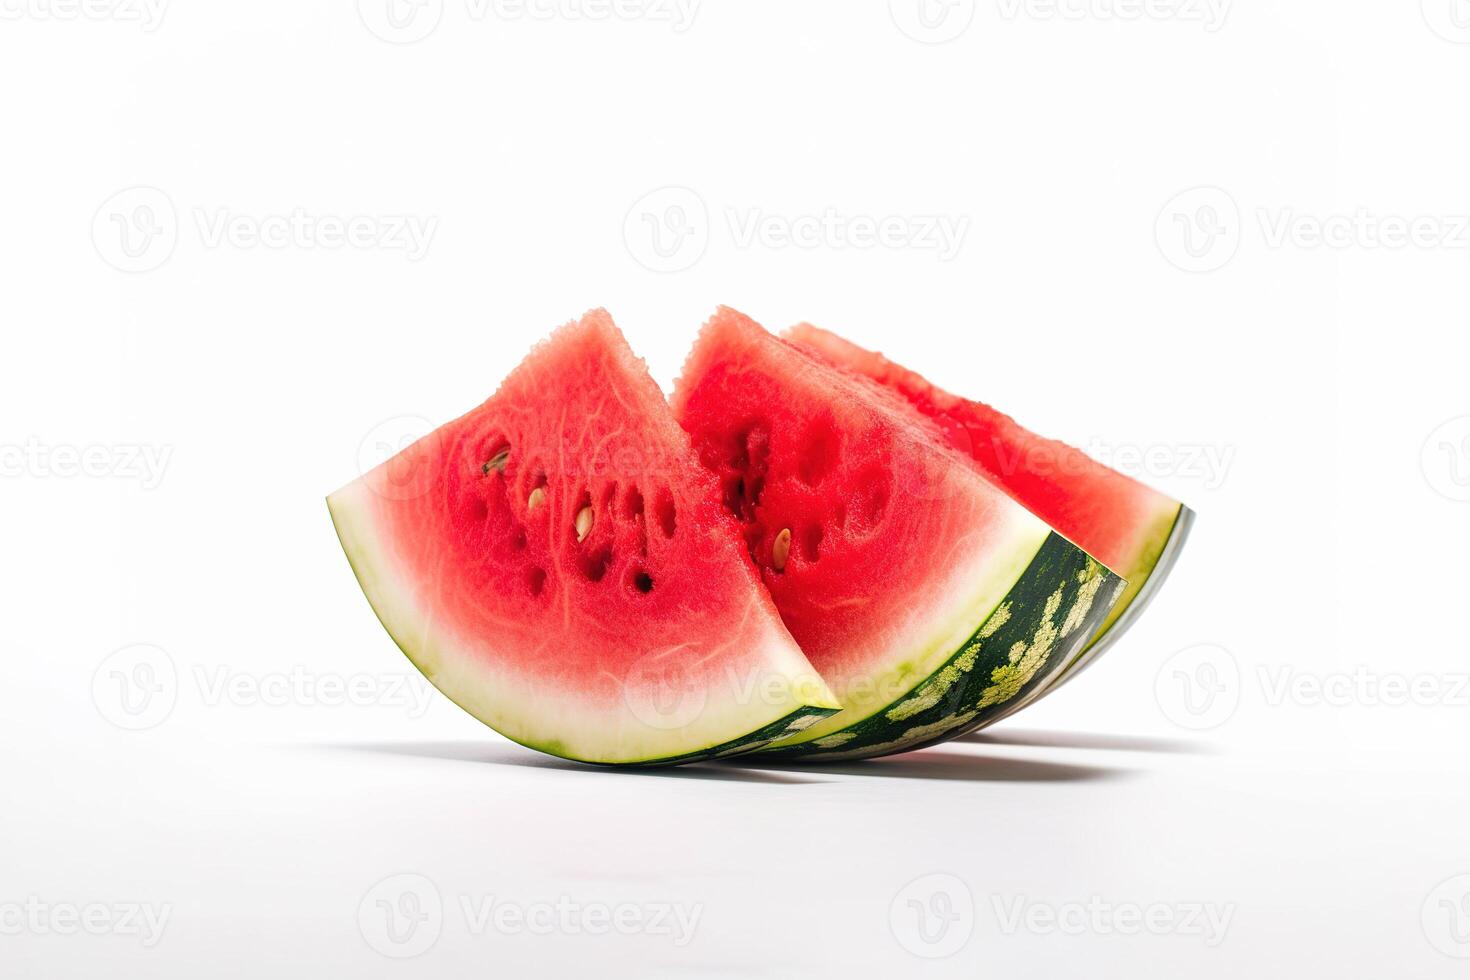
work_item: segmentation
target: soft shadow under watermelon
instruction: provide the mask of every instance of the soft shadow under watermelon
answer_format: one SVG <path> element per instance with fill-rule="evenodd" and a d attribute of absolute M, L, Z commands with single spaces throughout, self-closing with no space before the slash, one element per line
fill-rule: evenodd
<path fill-rule="evenodd" d="M 1215 750 L 1209 744 L 1187 740 L 1134 735 L 1027 729 L 998 731 L 988 729 L 961 736 L 955 741 L 975 744 L 1111 751 L 1190 754 L 1213 754 Z"/>
<path fill-rule="evenodd" d="M 822 762 L 819 757 L 779 762 L 759 756 L 742 757 L 723 762 L 719 765 L 792 773 L 825 774 L 893 778 L 985 782 L 1075 782 L 1119 779 L 1135 775 L 1137 770 L 1115 767 L 1061 763 L 981 755 L 970 752 L 933 748 L 903 754 L 858 761 Z"/>
<path fill-rule="evenodd" d="M 583 763 L 540 754 L 524 747 L 475 741 L 406 741 L 374 743 L 328 743 L 321 747 L 338 750 L 536 769 L 572 771 L 592 776 L 596 773 L 774 784 L 807 784 L 828 782 L 820 779 L 803 778 L 795 774 L 785 775 L 775 772 L 754 772 L 724 764 L 691 763 L 680 766 L 605 766 Z"/>

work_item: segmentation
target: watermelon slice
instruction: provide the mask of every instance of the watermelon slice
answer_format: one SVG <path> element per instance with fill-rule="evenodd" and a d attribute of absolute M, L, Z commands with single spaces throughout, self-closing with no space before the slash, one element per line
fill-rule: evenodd
<path fill-rule="evenodd" d="M 327 498 L 332 518 L 359 583 L 389 634 L 433 684 L 475 717 L 517 742 L 560 757 L 605 764 L 663 764 L 738 753 L 784 738 L 836 712 L 838 704 L 787 632 L 742 548 L 736 527 L 721 510 L 714 481 L 701 469 L 660 392 L 604 311 L 594 311 L 537 347 L 487 402 Z"/>
<path fill-rule="evenodd" d="M 788 331 L 788 340 L 829 362 L 883 384 L 935 422 L 949 442 L 972 460 L 980 472 L 1041 518 L 1127 580 L 1127 587 L 1112 611 L 1057 683 L 1076 675 L 1122 635 L 1157 592 L 1172 567 L 1193 523 L 1193 512 L 1180 503 L 1096 461 L 1071 446 L 1036 435 L 988 405 L 959 398 L 933 386 L 921 376 L 829 332 L 804 323 Z"/>
<path fill-rule="evenodd" d="M 844 706 L 844 710 L 766 748 L 767 752 L 845 758 L 880 755 L 929 745 L 985 724 L 1052 680 L 1104 622 L 1124 583 L 1119 577 L 981 476 L 947 441 L 937 425 L 881 386 L 837 370 L 767 332 L 734 310 L 723 309 L 704 327 L 672 399 L 676 415 L 693 438 L 701 463 L 719 478 L 722 502 L 743 526 L 747 546 L 788 628 Z"/>

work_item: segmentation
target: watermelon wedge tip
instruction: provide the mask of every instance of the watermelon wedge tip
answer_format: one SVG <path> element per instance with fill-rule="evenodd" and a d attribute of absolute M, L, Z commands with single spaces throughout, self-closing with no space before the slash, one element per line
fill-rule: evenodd
<path fill-rule="evenodd" d="M 882 385 L 933 422 L 936 430 L 982 475 L 1128 581 L 1115 607 L 1052 687 L 1072 678 L 1109 648 L 1134 623 L 1168 576 L 1193 525 L 1195 513 L 1183 504 L 1095 460 L 1078 449 L 1027 430 L 1009 416 L 981 402 L 961 398 L 936 387 L 916 373 L 823 329 L 802 323 L 785 334 L 791 342 L 828 363 Z"/>
<path fill-rule="evenodd" d="M 683 762 L 749 751 L 799 732 L 841 708 L 784 627 L 719 502 L 713 479 L 701 469 L 659 390 L 605 312 L 598 310 L 560 329 L 533 351 L 489 400 L 328 497 L 332 519 L 360 586 L 387 631 L 417 668 L 452 701 L 510 739 L 551 754 L 590 763 L 647 765 Z"/>

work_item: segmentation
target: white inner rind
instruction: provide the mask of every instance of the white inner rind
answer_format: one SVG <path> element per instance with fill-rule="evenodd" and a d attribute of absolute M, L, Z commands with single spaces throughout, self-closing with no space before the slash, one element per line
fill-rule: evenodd
<path fill-rule="evenodd" d="M 487 637 L 460 637 L 432 608 L 430 589 L 419 590 L 404 574 L 392 547 L 380 530 L 380 499 L 369 484 L 371 474 L 330 495 L 327 502 L 344 549 L 367 599 L 396 643 L 431 683 L 466 711 L 510 739 L 548 753 L 582 761 L 614 764 L 652 762 L 701 752 L 733 742 L 809 708 L 835 709 L 840 706 L 774 615 L 756 604 L 744 622 L 741 634 L 750 639 L 735 661 L 740 665 L 695 688 L 675 683 L 673 689 L 646 681 L 666 674 L 665 665 L 677 675 L 678 661 L 660 665 L 658 651 L 649 651 L 647 670 L 630 672 L 621 696 L 595 703 L 579 693 L 549 688 L 545 680 L 506 668 Z M 677 656 L 695 658 L 708 654 L 686 648 Z"/>
<path fill-rule="evenodd" d="M 884 651 L 875 661 L 879 666 L 867 676 L 844 681 L 827 678 L 845 708 L 797 734 L 772 744 L 771 749 L 800 744 L 837 733 L 880 712 L 900 700 L 942 668 L 964 646 L 1013 589 L 1053 530 L 1025 509 L 1010 504 L 1008 498 L 1000 498 L 1008 505 L 995 510 L 994 524 L 987 526 L 982 543 L 968 549 L 957 548 L 949 554 L 952 571 L 947 579 L 927 582 L 921 595 L 917 593 L 907 615 L 887 635 Z"/>

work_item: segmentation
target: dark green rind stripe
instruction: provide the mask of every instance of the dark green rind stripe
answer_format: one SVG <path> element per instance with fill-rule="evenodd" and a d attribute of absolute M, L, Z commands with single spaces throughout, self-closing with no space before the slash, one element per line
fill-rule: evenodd
<path fill-rule="evenodd" d="M 1124 581 L 1062 536 L 1053 532 L 1003 601 L 946 664 L 899 701 L 848 728 L 813 741 L 764 751 L 762 757 L 819 761 L 873 757 L 915 749 L 953 738 L 989 722 L 1046 684 L 1078 654 L 1109 613 L 1123 589 Z"/>

